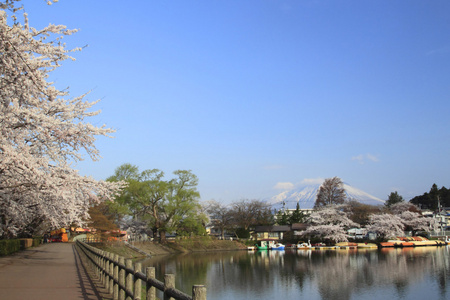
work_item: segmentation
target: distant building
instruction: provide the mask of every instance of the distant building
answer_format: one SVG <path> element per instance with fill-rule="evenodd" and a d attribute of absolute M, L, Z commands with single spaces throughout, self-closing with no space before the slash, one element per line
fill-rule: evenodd
<path fill-rule="evenodd" d="M 268 240 L 266 239 L 282 240 L 284 237 L 285 233 L 286 233 L 291 230 L 291 229 L 289 225 L 284 225 L 280 226 L 255 226 L 254 235 L 253 235 L 256 240 Z"/>
<path fill-rule="evenodd" d="M 438 211 L 434 212 L 433 217 L 435 219 L 435 223 L 437 226 L 437 228 L 435 228 L 435 231 L 446 231 L 450 230 L 450 207 L 444 207 L 446 208 L 442 208 Z"/>
<path fill-rule="evenodd" d="M 271 226 L 256 226 L 254 230 L 253 235 L 254 239 L 259 240 L 266 240 L 270 239 L 277 240 L 282 240 L 285 238 L 286 234 L 290 233 L 294 236 L 300 236 L 301 232 L 305 230 L 309 225 L 302 223 L 296 223 L 291 225 Z"/>

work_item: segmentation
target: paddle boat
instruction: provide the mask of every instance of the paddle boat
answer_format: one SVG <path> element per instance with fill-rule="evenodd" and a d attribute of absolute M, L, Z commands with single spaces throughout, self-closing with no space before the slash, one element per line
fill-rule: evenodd
<path fill-rule="evenodd" d="M 339 248 L 336 246 L 328 246 L 324 245 L 326 246 L 315 246 L 314 249 L 317 250 L 335 250 Z"/>
<path fill-rule="evenodd" d="M 429 246 L 442 246 L 447 244 L 446 241 L 434 240 L 428 240 L 427 238 L 417 236 L 419 237 L 399 237 L 395 240 L 389 240 L 386 242 L 382 242 L 380 243 L 380 247 L 408 247 Z"/>
<path fill-rule="evenodd" d="M 356 249 L 358 245 L 357 243 L 351 242 L 340 242 L 336 244 L 336 247 L 340 249 Z"/>
<path fill-rule="evenodd" d="M 417 237 L 413 237 L 409 238 L 410 240 L 414 245 L 415 246 L 443 246 L 448 244 L 447 239 L 443 241 L 439 240 L 428 240 L 427 238 L 419 236 L 415 236 Z"/>
<path fill-rule="evenodd" d="M 273 241 L 262 240 L 259 244 L 255 244 L 256 249 L 259 250 L 267 250 L 271 249 L 271 247 L 276 243 Z"/>
<path fill-rule="evenodd" d="M 272 250 L 283 250 L 285 249 L 285 245 L 284 245 L 280 243 L 276 243 L 269 248 Z"/>
<path fill-rule="evenodd" d="M 307 242 L 309 243 L 303 242 L 301 242 L 297 243 L 296 248 L 296 249 L 301 250 L 311 250 L 312 248 L 311 243 L 310 245 L 310 241 Z"/>
<path fill-rule="evenodd" d="M 388 243 L 393 243 L 394 245 L 394 247 L 413 247 L 414 245 L 414 243 L 398 239 L 396 240 L 388 240 Z"/>
<path fill-rule="evenodd" d="M 360 249 L 358 248 L 371 249 L 375 249 L 379 247 L 376 244 L 372 243 L 357 243 L 357 248 Z"/>
<path fill-rule="evenodd" d="M 381 242 L 380 245 L 380 247 L 394 247 L 395 245 L 395 243 L 391 242 Z"/>

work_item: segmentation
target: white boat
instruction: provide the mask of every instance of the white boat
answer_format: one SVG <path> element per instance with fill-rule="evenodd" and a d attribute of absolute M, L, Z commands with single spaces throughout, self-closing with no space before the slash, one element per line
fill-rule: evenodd
<path fill-rule="evenodd" d="M 299 243 L 296 245 L 296 249 L 303 250 L 308 250 L 312 249 L 312 247 L 310 243 L 310 241 L 307 242 L 309 243 L 303 242 L 304 243 Z"/>
<path fill-rule="evenodd" d="M 285 249 L 285 245 L 280 243 L 276 243 L 269 249 L 274 250 L 283 250 Z"/>

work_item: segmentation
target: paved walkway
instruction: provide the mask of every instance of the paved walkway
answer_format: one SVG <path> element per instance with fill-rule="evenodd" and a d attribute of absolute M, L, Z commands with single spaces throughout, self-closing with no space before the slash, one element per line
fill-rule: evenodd
<path fill-rule="evenodd" d="M 37 300 L 41 299 L 50 300 L 56 299 L 71 300 L 92 300 L 102 299 L 96 291 L 92 282 L 89 278 L 72 243 L 51 243 L 28 249 L 6 257 L 0 257 L 0 299 L 30 299 Z"/>

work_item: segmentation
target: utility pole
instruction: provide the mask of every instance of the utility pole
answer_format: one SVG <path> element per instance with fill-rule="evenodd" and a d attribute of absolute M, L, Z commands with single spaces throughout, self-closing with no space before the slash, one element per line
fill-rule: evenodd
<path fill-rule="evenodd" d="M 438 208 L 439 222 L 441 230 L 442 233 L 443 231 L 443 222 L 441 210 L 440 197 L 441 196 L 437 195 L 438 204 Z"/>

